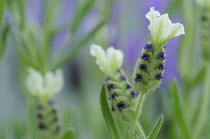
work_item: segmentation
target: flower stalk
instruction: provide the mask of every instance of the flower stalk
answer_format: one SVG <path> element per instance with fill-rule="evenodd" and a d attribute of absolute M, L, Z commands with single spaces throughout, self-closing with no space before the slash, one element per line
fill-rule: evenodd
<path fill-rule="evenodd" d="M 128 134 L 128 139 L 132 139 L 134 133 L 136 128 L 136 126 L 142 138 L 143 137 L 144 139 L 145 136 L 143 131 L 140 127 L 139 129 L 140 124 L 138 127 L 137 124 L 139 124 L 138 121 L 138 119 L 141 113 L 141 107 L 142 107 L 145 96 L 145 94 L 140 94 L 139 100 L 137 106 L 135 114 L 131 125 L 130 130 Z"/>

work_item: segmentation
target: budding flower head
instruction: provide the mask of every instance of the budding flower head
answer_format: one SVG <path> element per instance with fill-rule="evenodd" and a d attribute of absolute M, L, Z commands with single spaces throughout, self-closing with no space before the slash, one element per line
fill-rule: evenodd
<path fill-rule="evenodd" d="M 93 44 L 92 46 L 91 44 L 90 52 L 92 56 L 96 57 L 96 62 L 99 66 L 102 71 L 107 75 L 115 75 L 117 71 L 117 69 L 121 67 L 123 62 L 123 52 L 120 50 L 116 49 L 112 47 L 109 47 L 105 52 L 101 47 L 101 46 Z"/>
<path fill-rule="evenodd" d="M 61 70 L 59 69 L 54 72 L 50 71 L 47 71 L 44 75 L 32 68 L 29 68 L 28 71 L 29 73 L 26 80 L 26 85 L 28 90 L 32 95 L 40 97 L 44 97 L 44 98 L 48 99 L 60 91 L 63 85 L 63 75 Z"/>
<path fill-rule="evenodd" d="M 150 11 L 144 16 L 150 21 L 150 25 L 148 27 L 151 33 L 151 38 L 150 43 L 152 44 L 156 44 L 157 46 L 161 46 L 163 45 L 172 38 L 186 33 L 184 31 L 184 26 L 182 24 L 178 23 L 172 23 L 167 14 L 160 15 L 159 11 L 155 11 L 153 6 L 152 8 L 151 6 Z"/>

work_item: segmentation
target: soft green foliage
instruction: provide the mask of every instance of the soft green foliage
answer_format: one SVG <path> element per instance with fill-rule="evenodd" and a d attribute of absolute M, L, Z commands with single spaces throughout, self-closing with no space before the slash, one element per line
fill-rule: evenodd
<path fill-rule="evenodd" d="M 210 103 L 210 70 L 208 70 L 206 74 L 205 83 L 203 93 L 202 102 L 200 106 L 200 109 L 198 118 L 194 128 L 193 137 L 194 139 L 198 139 L 202 133 L 202 131 L 205 127 L 208 116 Z M 210 65 L 207 65 L 208 69 L 210 68 Z"/>
<path fill-rule="evenodd" d="M 74 130 L 72 129 L 68 129 L 68 130 L 64 132 L 61 138 L 62 139 L 73 139 L 74 134 Z"/>
<path fill-rule="evenodd" d="M 0 60 L 3 55 L 6 48 L 6 45 L 7 35 L 9 31 L 9 25 L 6 25 L 3 29 L 1 33 L 0 34 Z"/>
<path fill-rule="evenodd" d="M 121 139 L 121 138 L 118 127 L 115 120 L 114 121 L 114 116 L 113 118 L 111 111 L 110 113 L 110 108 L 107 100 L 107 96 L 105 88 L 105 86 L 103 86 L 101 90 L 100 98 L 101 108 L 104 118 L 106 122 L 106 124 L 108 128 L 110 135 L 112 138 L 113 139 Z"/>
<path fill-rule="evenodd" d="M 163 114 L 159 119 L 156 125 L 150 134 L 147 138 L 150 139 L 156 139 L 157 136 L 159 132 L 163 122 Z"/>
<path fill-rule="evenodd" d="M 183 111 L 182 106 L 181 100 L 179 94 L 177 84 L 175 79 L 174 81 L 171 88 L 171 96 L 173 100 L 173 106 L 174 110 L 173 114 L 173 118 L 177 120 L 176 121 L 179 125 L 179 126 L 183 132 L 182 131 L 183 135 L 181 135 L 185 138 L 190 138 L 191 134 L 190 136 L 189 128 L 187 124 L 187 121 L 185 117 L 183 116 L 185 116 Z"/>
<path fill-rule="evenodd" d="M 5 2 L 4 1 L 6 0 L 0 0 L 0 27 L 1 27 L 3 15 L 4 15 L 4 10 Z"/>

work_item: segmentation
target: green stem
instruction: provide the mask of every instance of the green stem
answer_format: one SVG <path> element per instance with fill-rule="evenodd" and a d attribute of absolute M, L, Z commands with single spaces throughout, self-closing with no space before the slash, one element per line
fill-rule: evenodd
<path fill-rule="evenodd" d="M 141 137 L 145 137 L 144 131 L 143 130 L 139 122 L 138 123 L 137 121 L 136 126 L 138 132 Z"/>
<path fill-rule="evenodd" d="M 53 0 L 50 4 L 50 6 L 47 12 L 46 18 L 45 20 L 45 24 L 44 39 L 43 43 L 42 56 L 43 68 L 42 71 L 43 69 L 42 73 L 43 72 L 46 70 L 47 66 L 48 59 L 49 55 L 50 48 L 50 44 L 52 29 L 53 22 L 54 16 L 55 11 L 57 3 L 57 0 Z"/>
<path fill-rule="evenodd" d="M 140 115 L 141 111 L 141 108 L 143 104 L 143 102 L 145 95 L 141 93 L 140 96 L 137 106 L 135 116 L 134 114 L 134 118 L 131 125 L 130 130 L 128 134 L 128 139 L 132 139 L 136 126 L 136 124 Z"/>

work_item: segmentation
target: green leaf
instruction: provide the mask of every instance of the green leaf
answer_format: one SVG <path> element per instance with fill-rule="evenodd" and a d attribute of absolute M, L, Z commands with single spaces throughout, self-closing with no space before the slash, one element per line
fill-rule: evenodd
<path fill-rule="evenodd" d="M 0 36 L 0 59 L 2 57 L 6 47 L 6 43 L 7 35 L 9 31 L 10 28 L 8 24 L 7 24 L 5 28 L 3 30 Z"/>
<path fill-rule="evenodd" d="M 68 129 L 68 130 L 64 132 L 61 138 L 62 139 L 73 139 L 74 134 L 74 130 L 72 129 Z"/>
<path fill-rule="evenodd" d="M 191 85 L 192 87 L 196 86 L 204 80 L 206 71 L 206 67 L 204 66 L 203 66 L 198 73 L 193 81 Z"/>
<path fill-rule="evenodd" d="M 163 114 L 159 119 L 159 120 L 154 128 L 148 137 L 148 139 L 156 139 L 157 135 L 158 135 L 163 122 L 163 116 L 164 118 Z"/>
<path fill-rule="evenodd" d="M 194 125 L 193 139 L 199 139 L 200 137 L 200 133 L 201 135 L 202 129 L 206 126 L 204 126 L 207 121 L 207 117 L 209 113 L 209 109 L 210 101 L 209 102 L 210 96 L 210 70 L 207 70 L 207 73 L 205 81 L 204 90 L 202 101 L 200 107 L 199 117 L 198 118 L 195 127 Z M 209 69 L 210 67 L 210 65 L 209 65 L 205 68 Z"/>
<path fill-rule="evenodd" d="M 67 109 L 63 112 L 62 117 L 62 126 L 63 124 L 62 128 L 65 129 L 70 126 L 71 120 L 71 111 L 68 109 Z"/>
<path fill-rule="evenodd" d="M 20 1 L 16 1 L 17 6 L 20 16 L 21 21 L 20 19 L 21 23 L 20 21 L 20 28 L 24 28 L 25 26 L 25 21 L 26 23 L 25 19 L 26 21 L 25 16 L 25 12 L 26 14 L 25 10 L 26 12 L 25 7 L 25 0 L 18 0 Z"/>
<path fill-rule="evenodd" d="M 78 11 L 76 11 L 74 18 L 72 23 L 71 28 L 70 27 L 72 33 L 75 33 L 79 26 L 81 22 L 84 18 L 90 9 L 91 9 L 95 2 L 95 0 L 89 0 L 82 6 L 84 7 L 78 8 L 77 7 Z"/>
<path fill-rule="evenodd" d="M 106 20 L 103 20 L 97 24 L 86 36 L 85 34 L 85 37 L 80 40 L 75 44 L 73 49 L 65 55 L 63 54 L 63 50 L 59 55 L 58 53 L 58 58 L 54 58 L 54 60 L 60 59 L 58 61 L 54 62 L 53 61 L 54 66 L 53 64 L 52 69 L 57 69 L 55 68 L 60 67 L 69 61 L 69 59 L 70 59 L 81 49 L 85 46 L 86 46 L 85 44 L 93 38 L 93 37 L 97 32 L 99 30 L 103 27 L 106 22 Z"/>
<path fill-rule="evenodd" d="M 4 2 L 5 4 L 4 0 L 0 0 L 0 27 L 1 27 L 3 15 L 4 13 L 4 4 L 5 6 Z"/>
<path fill-rule="evenodd" d="M 179 11 L 177 10 L 181 8 L 182 1 L 180 0 L 171 0 L 168 5 L 166 10 L 169 15 L 173 15 L 172 14 L 177 12 L 175 11 Z"/>
<path fill-rule="evenodd" d="M 101 110 L 102 110 L 103 116 L 105 120 L 106 124 L 108 128 L 108 130 L 110 134 L 112 139 L 119 139 L 121 138 L 120 135 L 118 128 L 118 126 L 117 126 L 114 118 L 113 117 L 112 113 L 110 111 L 109 102 L 108 104 L 106 89 L 105 91 L 105 86 L 103 85 L 100 96 Z"/>
<path fill-rule="evenodd" d="M 171 90 L 171 92 L 170 90 L 172 96 L 173 102 L 174 114 L 173 114 L 175 121 L 176 122 L 178 123 L 182 132 L 180 132 L 184 134 L 183 136 L 185 137 L 182 137 L 188 139 L 190 138 L 190 134 L 187 122 L 184 116 L 183 109 L 182 110 L 181 100 L 179 94 L 176 80 L 175 79 L 172 85 Z"/>

